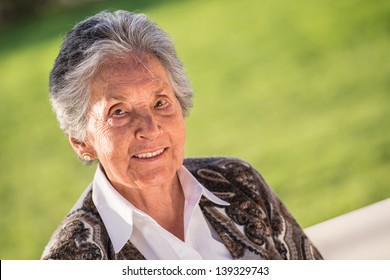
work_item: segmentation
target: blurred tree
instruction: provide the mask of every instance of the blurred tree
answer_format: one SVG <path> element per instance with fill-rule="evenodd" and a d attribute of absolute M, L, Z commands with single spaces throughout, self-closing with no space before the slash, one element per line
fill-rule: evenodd
<path fill-rule="evenodd" d="M 33 0 L 35 1 L 27 0 L 0 0 L 0 25 L 6 25 L 13 22 L 30 17 L 34 15 L 45 7 L 51 0 Z"/>
<path fill-rule="evenodd" d="M 87 2 L 96 1 L 100 0 L 0 0 L 0 28 L 10 24 L 17 22 L 23 21 L 35 16 L 46 9 L 54 7 L 58 7 L 83 4 Z"/>

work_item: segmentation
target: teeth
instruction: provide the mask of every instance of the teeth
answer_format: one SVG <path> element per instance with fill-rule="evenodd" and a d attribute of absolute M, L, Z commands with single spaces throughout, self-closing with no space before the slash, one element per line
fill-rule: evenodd
<path fill-rule="evenodd" d="M 164 150 L 165 149 L 161 149 L 154 152 L 148 153 L 146 153 L 135 155 L 135 157 L 144 159 L 145 158 L 150 158 L 160 155 Z"/>

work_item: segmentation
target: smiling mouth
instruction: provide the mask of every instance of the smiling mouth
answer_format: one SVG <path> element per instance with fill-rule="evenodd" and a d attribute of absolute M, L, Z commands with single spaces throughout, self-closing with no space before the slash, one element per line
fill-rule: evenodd
<path fill-rule="evenodd" d="M 164 152 L 165 149 L 164 148 L 153 152 L 144 153 L 135 155 L 133 156 L 136 158 L 143 159 L 147 159 L 156 157 L 160 155 Z"/>

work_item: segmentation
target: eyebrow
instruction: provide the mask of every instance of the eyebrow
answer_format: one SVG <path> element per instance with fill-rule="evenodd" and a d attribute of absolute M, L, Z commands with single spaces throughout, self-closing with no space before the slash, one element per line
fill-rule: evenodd
<path fill-rule="evenodd" d="M 113 99 L 121 101 L 126 101 L 126 97 L 121 95 L 110 95 L 112 96 L 108 96 L 107 100 L 108 98 L 108 100 Z"/>
<path fill-rule="evenodd" d="M 151 93 L 151 95 L 158 96 L 160 96 L 163 91 L 167 88 L 169 86 L 164 83 L 155 88 Z M 126 96 L 117 94 L 112 94 L 107 97 L 108 100 L 114 99 L 115 100 L 122 101 L 126 101 L 127 100 Z"/>

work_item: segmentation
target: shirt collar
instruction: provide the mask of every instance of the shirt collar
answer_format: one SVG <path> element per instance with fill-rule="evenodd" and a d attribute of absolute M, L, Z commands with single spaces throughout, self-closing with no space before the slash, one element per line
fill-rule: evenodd
<path fill-rule="evenodd" d="M 145 215 L 130 203 L 121 195 L 117 192 L 108 180 L 103 171 L 100 165 L 98 165 L 93 182 L 93 194 L 92 199 L 103 221 L 113 245 L 115 252 L 118 253 L 123 247 L 129 239 L 133 230 L 133 214 L 136 213 L 143 215 Z M 211 201 L 219 205 L 226 206 L 229 204 L 216 196 L 208 190 L 183 166 L 178 170 L 178 176 L 182 186 L 186 202 L 186 204 L 195 205 L 199 202 L 201 196 L 203 195 Z M 187 227 L 190 217 L 185 220 L 185 227 Z"/>
<path fill-rule="evenodd" d="M 130 203 L 113 188 L 104 173 L 100 165 L 98 165 L 94 178 L 93 183 L 92 199 L 102 219 L 112 242 L 115 252 L 119 252 L 129 238 L 132 232 L 133 218 L 133 211 Z"/>
<path fill-rule="evenodd" d="M 219 205 L 228 206 L 229 204 L 218 197 L 211 192 L 202 185 L 183 165 L 178 172 L 178 176 L 183 189 L 185 199 L 187 203 L 197 204 L 202 194 L 211 201 Z"/>

